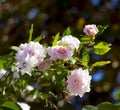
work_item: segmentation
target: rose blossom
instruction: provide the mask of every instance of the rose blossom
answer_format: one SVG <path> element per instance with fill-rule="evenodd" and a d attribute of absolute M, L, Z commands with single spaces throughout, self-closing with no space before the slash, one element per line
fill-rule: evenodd
<path fill-rule="evenodd" d="M 71 36 L 73 35 L 67 35 L 69 36 L 64 36 L 64 37 L 56 43 L 59 45 L 64 44 L 62 45 L 67 44 L 67 46 L 71 48 L 72 49 L 78 49 L 80 44 L 80 40 L 79 42 L 78 38 Z"/>
<path fill-rule="evenodd" d="M 71 71 L 71 75 L 67 77 L 67 85 L 68 83 L 67 88 L 72 95 L 79 95 L 81 98 L 83 96 L 85 92 L 89 92 L 90 90 L 90 86 L 91 76 L 89 74 L 88 70 L 82 70 L 82 68 L 77 69 L 79 70 L 73 70 Z"/>
<path fill-rule="evenodd" d="M 84 30 L 83 30 L 85 34 L 89 36 L 93 36 L 97 34 L 99 31 L 97 27 L 95 26 L 97 25 L 92 24 L 90 25 L 85 25 Z"/>
<path fill-rule="evenodd" d="M 73 55 L 73 51 L 69 48 L 61 46 L 52 46 L 54 47 L 50 47 L 47 49 L 48 55 L 51 57 L 49 58 L 53 60 L 60 59 L 64 59 L 69 60 L 72 55 Z"/>
<path fill-rule="evenodd" d="M 17 103 L 20 107 L 22 110 L 30 110 L 31 107 L 27 104 L 22 102 L 17 102 Z"/>
<path fill-rule="evenodd" d="M 40 62 L 41 63 L 44 59 L 45 55 L 45 50 L 42 45 L 37 42 L 32 42 L 31 40 L 31 42 L 23 44 L 22 44 L 19 46 L 20 50 L 18 50 L 15 57 L 17 61 L 17 66 L 20 70 L 22 74 L 26 73 L 30 75 L 30 73 L 33 67 L 38 66 Z"/>

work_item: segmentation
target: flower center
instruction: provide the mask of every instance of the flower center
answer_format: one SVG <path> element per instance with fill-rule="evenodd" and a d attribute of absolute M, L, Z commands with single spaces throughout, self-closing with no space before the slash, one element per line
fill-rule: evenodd
<path fill-rule="evenodd" d="M 30 56 L 34 56 L 35 54 L 33 50 L 28 50 L 28 53 Z"/>
<path fill-rule="evenodd" d="M 63 48 L 61 48 L 57 51 L 61 54 L 66 54 L 66 50 Z"/>

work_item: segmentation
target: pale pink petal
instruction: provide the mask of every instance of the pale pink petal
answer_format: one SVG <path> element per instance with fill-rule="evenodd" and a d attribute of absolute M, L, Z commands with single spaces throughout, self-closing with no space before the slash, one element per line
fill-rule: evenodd
<path fill-rule="evenodd" d="M 97 34 L 99 31 L 97 27 L 95 26 L 97 25 L 92 24 L 90 25 L 85 25 L 84 30 L 83 30 L 85 34 L 89 36 L 93 36 Z"/>
<path fill-rule="evenodd" d="M 69 48 L 61 46 L 56 46 L 52 47 L 49 47 L 47 51 L 48 53 L 48 54 L 52 60 L 61 59 L 69 60 L 73 54 L 73 51 Z"/>
<path fill-rule="evenodd" d="M 19 46 L 20 50 L 19 49 L 15 55 L 16 61 L 17 59 L 17 64 L 16 64 L 17 66 L 20 70 L 22 74 L 25 74 L 26 73 L 30 75 L 32 68 L 33 68 L 39 65 L 44 59 L 46 55 L 45 49 L 44 49 L 42 45 L 37 42 L 35 42 L 31 41 L 31 42 L 23 44 L 22 44 Z"/>
<path fill-rule="evenodd" d="M 72 95 L 79 95 L 81 98 L 83 96 L 85 92 L 89 92 L 90 90 L 90 86 L 91 76 L 89 74 L 88 70 L 82 70 L 82 68 L 77 69 L 79 70 L 75 70 L 71 71 L 71 75 L 67 77 L 67 88 Z"/>
<path fill-rule="evenodd" d="M 78 49 L 80 44 L 80 42 L 78 38 L 71 36 L 73 35 L 67 35 L 69 36 L 64 36 L 64 37 L 56 43 L 59 45 L 66 45 L 73 50 L 76 49 Z"/>

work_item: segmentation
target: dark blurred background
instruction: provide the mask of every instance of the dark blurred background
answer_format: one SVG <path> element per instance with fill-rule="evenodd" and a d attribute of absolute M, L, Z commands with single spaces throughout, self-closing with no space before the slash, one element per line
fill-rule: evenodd
<path fill-rule="evenodd" d="M 70 109 L 80 110 L 80 108 L 84 105 L 90 104 L 95 105 L 101 103 L 99 102 L 109 101 L 115 103 L 114 96 L 120 88 L 120 0 L 0 0 L 0 55 L 6 54 L 10 52 L 10 46 L 14 45 L 18 45 L 22 42 L 23 43 L 27 41 L 29 34 L 29 30 L 32 23 L 34 26 L 34 32 L 33 36 L 34 38 L 42 34 L 46 36 L 45 40 L 42 42 L 50 43 L 49 40 L 58 32 L 63 32 L 66 27 L 71 26 L 72 34 L 78 37 L 83 33 L 83 28 L 85 24 L 108 25 L 108 29 L 101 35 L 96 39 L 96 43 L 98 41 L 103 41 L 101 40 L 108 42 L 112 44 L 111 49 L 107 55 L 101 56 L 91 53 L 91 56 L 93 61 L 105 60 L 110 60 L 113 62 L 112 63 L 106 66 L 94 69 L 92 73 L 93 80 L 92 78 L 91 92 L 87 94 L 82 98 L 78 97 L 73 97 L 71 100 L 73 107 L 72 109 L 69 105 L 65 105 L 65 107 Z"/>

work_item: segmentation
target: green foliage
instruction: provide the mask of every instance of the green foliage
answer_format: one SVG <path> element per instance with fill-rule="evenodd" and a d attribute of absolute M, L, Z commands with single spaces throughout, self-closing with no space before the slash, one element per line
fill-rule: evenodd
<path fill-rule="evenodd" d="M 32 23 L 31 28 L 29 32 L 29 37 L 28 42 L 32 41 L 33 28 L 33 24 Z"/>
<path fill-rule="evenodd" d="M 112 62 L 110 61 L 98 61 L 100 62 L 94 62 L 96 63 L 92 64 L 92 67 L 96 67 L 96 66 L 100 67 L 106 65 L 106 64 L 110 64 Z"/>
<path fill-rule="evenodd" d="M 4 110 L 5 108 L 9 110 L 22 110 L 20 108 L 15 102 L 11 101 L 5 101 L 2 105 L 2 109 Z"/>
<path fill-rule="evenodd" d="M 87 36 L 84 35 L 84 36 L 80 38 L 81 44 L 89 44 L 91 40 L 91 37 Z"/>
<path fill-rule="evenodd" d="M 82 108 L 82 110 L 120 110 L 120 105 L 118 104 L 113 104 L 109 102 L 104 102 L 96 106 L 94 106 L 88 105 Z"/>
<path fill-rule="evenodd" d="M 50 58 L 49 54 L 47 54 L 43 62 L 36 66 L 32 68 L 30 68 L 30 74 L 25 74 L 23 75 L 20 70 L 21 68 L 16 67 L 16 61 L 14 57 L 15 53 L 11 53 L 8 55 L 0 56 L 0 69 L 4 68 L 5 69 L 6 69 L 9 74 L 4 76 L 0 82 L 1 89 L 0 93 L 2 94 L 0 102 L 1 101 L 8 100 L 10 101 L 6 101 L 2 104 L 2 108 L 4 108 L 16 110 L 20 110 L 19 106 L 15 103 L 18 99 L 21 100 L 26 100 L 28 96 L 35 97 L 32 101 L 40 102 L 44 103 L 44 107 L 43 108 L 51 109 L 53 108 L 57 110 L 59 109 L 58 106 L 58 101 L 66 99 L 66 98 L 69 94 L 66 88 L 67 84 L 66 80 L 69 75 L 71 75 L 71 70 L 73 70 L 81 67 L 84 69 L 92 70 L 95 67 L 100 67 L 110 63 L 110 61 L 99 61 L 94 63 L 89 66 L 90 62 L 90 52 L 93 51 L 97 54 L 99 55 L 103 55 L 107 53 L 110 49 L 110 44 L 109 44 L 105 42 L 101 42 L 97 44 L 95 44 L 94 38 L 84 35 L 79 39 L 81 43 L 78 49 L 73 49 L 67 45 L 70 45 L 68 44 L 62 45 L 62 46 L 66 46 L 69 51 L 73 53 L 72 54 L 71 58 L 67 60 L 65 59 L 60 59 L 54 60 L 50 59 Z M 101 104 L 95 107 L 90 105 L 83 108 L 83 110 L 105 110 L 107 109 L 102 109 L 107 107 L 108 105 L 113 106 L 113 105 L 109 103 L 104 103 L 106 104 Z M 55 45 L 61 46 L 56 43 L 60 40 L 60 36 L 59 32 L 58 32 L 53 39 L 52 46 L 50 47 L 57 46 Z M 62 37 L 68 35 L 72 34 L 69 26 L 63 33 Z M 29 32 L 29 38 L 28 42 L 32 41 L 33 27 L 31 24 L 31 28 Z M 42 35 L 40 35 L 33 41 L 36 42 L 40 42 L 40 40 L 46 38 Z M 34 85 L 35 83 L 35 88 L 31 91 L 25 89 L 29 85 Z M 39 69 L 41 64 L 43 68 L 47 66 L 49 67 L 44 71 L 40 70 Z M 20 49 L 16 46 L 12 46 L 11 49 L 17 51 Z M 14 78 L 14 74 L 16 71 L 19 76 L 19 78 Z M 99 27 L 99 31 L 103 32 L 105 28 L 101 27 Z M 26 61 L 24 66 L 24 64 L 22 65 L 26 70 Z M 47 64 L 44 61 L 47 61 L 48 60 Z M 45 49 L 47 49 L 46 46 Z M 64 50 L 63 53 L 64 55 Z"/>
<path fill-rule="evenodd" d="M 58 41 L 60 36 L 59 33 L 57 33 L 54 38 L 54 40 L 52 44 L 52 46 L 56 46 L 57 45 L 57 41 Z"/>
<path fill-rule="evenodd" d="M 83 66 L 87 67 L 88 65 L 89 60 L 90 58 L 88 54 L 87 54 L 83 56 L 81 62 Z"/>
<path fill-rule="evenodd" d="M 118 94 L 115 94 L 114 98 L 116 101 L 120 101 L 120 90 L 116 93 Z"/>
<path fill-rule="evenodd" d="M 3 67 L 3 63 L 4 61 L 0 59 L 0 69 L 1 69 L 5 68 Z"/>
<path fill-rule="evenodd" d="M 90 49 L 88 48 L 87 48 L 83 49 L 83 51 L 81 60 L 81 64 L 85 67 L 87 67 L 89 62 L 90 56 L 89 55 Z"/>
<path fill-rule="evenodd" d="M 87 2 L 84 0 L 80 2 L 79 0 L 75 0 L 74 3 L 68 0 L 51 0 L 53 1 L 47 0 L 35 0 L 37 1 L 29 0 L 1 0 L 0 7 L 1 12 L 0 16 L 0 20 L 1 26 L 0 24 L 1 33 L 0 31 L 1 43 L 1 48 L 0 53 L 4 53 L 8 52 L 8 45 L 10 48 L 10 44 L 14 42 L 18 44 L 22 41 L 22 42 L 26 42 L 26 38 L 24 37 L 28 34 L 26 31 L 27 26 L 29 26 L 31 22 L 35 24 L 34 25 L 38 31 L 34 31 L 34 35 L 37 36 L 40 31 L 44 31 L 44 30 L 48 32 L 48 36 L 51 35 L 57 32 L 62 30 L 68 25 L 74 26 L 76 27 L 72 27 L 73 32 L 75 32 L 74 35 L 79 36 L 79 32 L 82 31 L 83 25 L 87 22 L 91 23 L 92 22 L 96 23 L 94 22 L 105 24 L 109 23 L 110 25 L 110 32 L 109 29 L 106 33 L 106 29 L 104 34 L 105 36 L 103 39 L 107 41 L 108 37 L 106 36 L 110 36 L 110 39 L 115 39 L 112 41 L 114 44 L 110 54 L 111 54 L 113 62 L 114 64 L 114 60 L 117 60 L 119 64 L 119 54 L 118 54 L 120 49 L 119 42 L 120 41 L 119 32 L 120 28 L 119 23 L 119 17 L 120 10 L 119 5 L 115 5 L 114 7 L 112 3 L 113 2 L 109 2 L 109 6 L 113 6 L 110 9 L 108 6 L 108 2 L 107 0 L 99 2 L 96 6 L 92 2 Z M 101 85 L 107 86 L 103 84 L 105 83 L 109 83 L 110 91 L 101 91 L 100 94 L 103 94 L 104 92 L 108 92 L 109 96 L 111 94 L 113 87 L 118 85 L 115 77 L 116 77 L 119 72 L 119 65 L 118 68 L 109 68 L 106 66 L 104 70 L 106 75 L 103 82 L 99 82 L 100 86 L 99 86 L 97 82 L 94 86 L 95 91 L 98 86 L 102 88 Z M 101 101 L 100 99 L 108 100 L 106 97 L 109 97 L 106 95 L 101 95 L 101 97 L 100 97 L 95 100 L 87 100 L 88 103 L 95 103 Z M 31 83 L 29 82 L 28 84 L 34 83 L 35 78 L 36 79 L 40 79 L 39 86 L 43 82 L 42 75 L 43 73 L 38 72 L 38 78 L 37 76 L 32 79 Z M 77 60 L 75 63 L 73 59 L 73 62 L 74 66 L 69 65 L 65 66 L 70 68 L 71 69 L 76 68 L 81 66 L 81 64 L 77 64 Z M 32 19 L 31 20 L 29 16 L 33 11 L 34 13 L 34 9 L 39 11 L 36 15 L 32 14 L 34 15 Z M 43 110 L 42 106 L 39 108 L 39 105 L 44 105 L 44 104 L 39 103 L 35 108 L 35 110 L 40 109 Z M 86 12 L 90 12 L 89 11 L 92 13 L 87 14 L 87 19 L 84 17 L 80 17 L 80 12 L 83 16 L 85 15 L 86 16 Z M 6 43 L 4 39 L 6 35 L 9 38 Z M 80 57 L 81 57 L 82 52 L 80 50 L 80 52 L 76 54 Z M 98 96 L 92 92 L 91 91 L 90 96 L 94 94 L 94 98 Z M 70 109 L 66 108 L 67 109 L 61 108 L 59 109 L 66 110 L 72 110 L 72 106 Z M 8 68 L 6 64 L 7 64 L 8 59 L 4 64 L 5 68 Z M 88 64 L 90 64 L 96 60 L 94 59 L 93 58 L 91 63 L 91 59 Z M 100 60 L 102 60 L 106 57 L 102 56 Z M 98 36 L 100 41 L 102 35 Z M 18 99 L 20 99 L 20 93 L 17 92 L 19 96 Z M 102 7 L 106 8 L 105 9 L 101 11 Z M 47 81 L 48 80 L 44 81 L 44 86 Z M 45 42 L 49 42 L 49 40 L 45 40 Z M 89 48 L 87 44 L 85 42 L 85 45 Z M 119 3 L 119 0 L 115 0 L 118 1 L 115 3 Z M 95 41 L 97 41 L 98 43 L 97 36 Z M 79 3 L 82 6 L 78 6 Z M 18 85 L 14 85 L 15 88 Z M 0 100 L 1 98 L 1 93 L 0 95 Z M 51 85 L 47 86 L 49 88 L 50 86 Z M 12 97 L 10 93 L 9 96 L 11 96 Z M 104 15 L 104 20 L 103 18 Z M 118 45 L 115 44 L 117 43 Z"/>
<path fill-rule="evenodd" d="M 52 82 L 57 83 L 59 80 L 61 82 L 69 73 L 69 72 L 64 65 L 58 65 L 60 64 L 56 65 L 55 65 L 50 68 L 54 68 L 51 70 L 46 71 L 48 72 L 48 76 L 46 77 L 52 77 L 49 79 L 52 79 Z"/>
<path fill-rule="evenodd" d="M 13 66 L 14 59 L 14 55 L 13 54 L 15 53 L 12 52 L 7 55 L 0 56 L 1 64 L 0 63 L 1 67 L 2 68 L 7 69 L 11 68 L 12 64 Z"/>
<path fill-rule="evenodd" d="M 20 49 L 18 46 L 11 46 L 11 49 L 17 51 Z"/>
<path fill-rule="evenodd" d="M 98 25 L 97 27 L 99 31 L 98 34 L 98 35 L 103 33 L 105 30 L 105 28 L 106 30 L 108 26 L 106 26 Z"/>
<path fill-rule="evenodd" d="M 105 42 L 101 42 L 99 43 L 95 45 L 94 44 L 93 50 L 96 54 L 101 55 L 103 55 L 107 53 L 111 48 L 110 49 L 110 44 L 109 44 Z"/>
<path fill-rule="evenodd" d="M 83 108 L 81 109 L 84 110 L 98 110 L 97 107 L 90 105 L 88 105 Z"/>
<path fill-rule="evenodd" d="M 39 42 L 46 37 L 43 35 L 41 35 L 37 37 L 33 40 L 36 42 Z"/>
<path fill-rule="evenodd" d="M 48 93 L 42 93 L 36 92 L 37 98 L 40 99 L 44 100 L 48 99 L 49 95 Z"/>
<path fill-rule="evenodd" d="M 63 36 L 70 35 L 71 33 L 70 27 L 66 28 L 64 32 L 63 31 Z"/>

